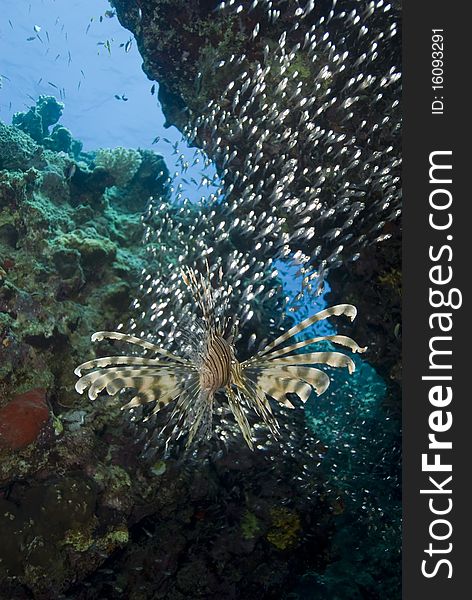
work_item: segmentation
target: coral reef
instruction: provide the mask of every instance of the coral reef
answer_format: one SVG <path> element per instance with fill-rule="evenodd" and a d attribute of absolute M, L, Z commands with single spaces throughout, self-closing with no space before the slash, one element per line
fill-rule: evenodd
<path fill-rule="evenodd" d="M 299 517 L 296 513 L 284 507 L 280 508 L 274 508 L 270 510 L 271 522 L 271 528 L 267 534 L 267 540 L 277 548 L 280 550 L 285 550 L 296 544 L 301 529 L 301 525 Z"/>
<path fill-rule="evenodd" d="M 16 127 L 6 125 L 0 122 L 0 170 L 25 171 L 33 167 L 40 168 L 46 165 L 46 161 L 41 148 L 33 140 L 30 136 L 24 133 Z M 6 190 L 2 188 L 2 202 L 5 198 Z M 7 185 L 6 181 L 3 185 Z"/>

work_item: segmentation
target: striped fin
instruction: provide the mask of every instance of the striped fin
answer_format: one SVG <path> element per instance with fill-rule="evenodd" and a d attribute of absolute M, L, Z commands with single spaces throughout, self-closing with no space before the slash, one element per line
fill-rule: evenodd
<path fill-rule="evenodd" d="M 260 381 L 261 377 L 265 383 L 265 381 L 273 376 L 275 377 L 288 378 L 296 380 L 297 379 L 304 381 L 314 388 L 317 394 L 320 395 L 327 389 L 330 383 L 329 375 L 318 369 L 313 367 L 284 366 L 286 367 L 270 368 L 264 369 L 259 377 L 258 382 L 260 386 L 265 388 Z"/>
<path fill-rule="evenodd" d="M 127 387 L 135 387 L 139 390 L 137 394 L 131 399 L 131 401 L 121 407 L 121 410 L 124 410 L 125 408 L 129 409 L 148 403 L 155 401 L 159 398 L 160 390 L 145 386 L 139 387 L 135 384 Z M 163 406 L 156 405 L 160 408 Z M 147 420 L 146 417 L 143 421 Z"/>
<path fill-rule="evenodd" d="M 105 331 L 100 331 L 93 334 L 91 337 L 91 342 L 101 341 L 104 339 L 111 339 L 123 341 L 132 344 L 137 345 L 148 350 L 150 350 L 157 354 L 167 357 L 173 361 L 187 365 L 189 365 L 190 361 L 177 356 L 163 349 L 156 345 L 135 336 L 130 335 L 117 332 Z"/>
<path fill-rule="evenodd" d="M 287 393 L 294 393 L 299 396 L 303 403 L 307 401 L 312 391 L 312 387 L 303 381 L 294 379 L 283 379 L 279 377 L 271 376 L 273 377 L 260 377 L 258 381 L 268 395 L 274 398 L 289 408 L 295 408 L 285 397 Z"/>
<path fill-rule="evenodd" d="M 131 356 L 109 356 L 88 361 L 80 365 L 74 370 L 74 374 L 80 377 L 83 371 L 111 366 L 116 366 L 120 365 L 127 366 L 150 366 L 157 367 L 161 366 L 165 368 L 170 366 L 170 362 L 163 362 L 159 359 L 146 358 Z"/>
<path fill-rule="evenodd" d="M 167 443 L 173 436 L 176 440 L 182 435 L 185 427 L 189 427 L 188 420 L 191 423 L 192 406 L 194 406 L 198 400 L 200 393 L 200 389 L 199 378 L 195 376 L 182 390 L 182 392 L 173 409 L 169 418 L 166 428 L 172 425 L 172 429 L 167 436 Z"/>
<path fill-rule="evenodd" d="M 175 385 L 176 377 L 172 371 L 162 369 L 158 371 L 151 368 L 132 369 L 113 368 L 99 369 L 80 378 L 76 383 L 75 388 L 77 392 L 81 394 L 85 389 L 89 387 L 88 396 L 93 401 L 103 389 L 107 388 L 107 393 L 114 395 L 119 391 L 128 387 L 142 388 L 144 383 L 146 387 L 157 386 L 169 386 L 169 384 Z"/>
<path fill-rule="evenodd" d="M 326 336 L 312 338 L 286 347 L 272 352 L 264 358 L 270 359 L 281 356 L 312 344 L 320 342 L 327 341 L 347 347 L 354 353 L 362 353 L 366 351 L 368 347 L 360 347 L 352 338 L 341 335 L 332 335 Z"/>
<path fill-rule="evenodd" d="M 195 437 L 203 427 L 203 435 L 207 434 L 211 427 L 213 408 L 214 395 L 200 390 L 197 401 L 194 403 L 193 412 L 192 410 L 193 421 L 189 428 L 189 436 L 186 443 L 186 448 L 190 447 Z"/>
<path fill-rule="evenodd" d="M 135 388 L 139 391 L 143 391 L 151 388 L 154 382 L 154 378 L 138 375 L 125 377 L 118 374 L 117 378 L 112 375 L 105 375 L 95 380 L 89 388 L 88 395 L 91 400 L 94 400 L 102 390 L 106 388 L 107 393 L 111 395 L 115 395 L 121 390 L 128 388 Z"/>
<path fill-rule="evenodd" d="M 251 403 L 257 414 L 259 414 L 265 423 L 269 428 L 273 435 L 277 436 L 279 432 L 279 426 L 277 420 L 273 414 L 272 409 L 264 391 L 254 380 L 247 376 L 246 375 L 244 383 L 237 386 Z"/>
<path fill-rule="evenodd" d="M 293 327 L 270 343 L 255 356 L 258 357 L 266 354 L 271 350 L 292 337 L 301 331 L 317 322 L 325 319 L 331 316 L 335 316 L 346 315 L 353 321 L 357 313 L 357 309 L 353 305 L 345 304 L 341 304 L 323 310 L 304 320 L 299 324 Z"/>
<path fill-rule="evenodd" d="M 241 400 L 229 386 L 226 390 L 228 400 L 230 408 L 241 431 L 244 439 L 251 450 L 255 450 L 251 436 L 251 431 L 249 423 L 243 409 Z"/>
<path fill-rule="evenodd" d="M 85 389 L 95 382 L 98 378 L 107 377 L 110 381 L 120 377 L 141 376 L 146 375 L 150 377 L 157 378 L 161 375 L 174 375 L 175 371 L 172 367 L 165 369 L 157 369 L 149 367 L 134 368 L 109 367 L 111 368 L 106 368 L 98 369 L 83 376 L 76 382 L 75 389 L 81 395 Z"/>
<path fill-rule="evenodd" d="M 183 388 L 179 383 L 175 384 L 168 381 L 167 386 L 160 382 L 157 384 L 159 387 L 154 382 L 152 388 L 140 388 L 137 394 L 126 404 L 121 407 L 121 410 L 130 409 L 134 408 L 143 404 L 155 401 L 156 403 L 151 415 L 153 415 L 177 398 L 183 392 Z M 144 421 L 148 420 L 151 417 L 145 417 Z"/>
<path fill-rule="evenodd" d="M 326 364 L 333 367 L 347 367 L 351 375 L 355 370 L 355 365 L 352 359 L 346 355 L 338 352 L 318 352 L 316 353 L 307 353 L 272 359 L 269 357 L 264 357 L 253 366 L 260 367 L 269 367 L 279 365 L 314 364 Z"/>
<path fill-rule="evenodd" d="M 258 381 L 261 386 L 263 387 L 264 395 L 268 395 L 274 398 L 282 404 L 288 408 L 293 409 L 296 407 L 290 402 L 286 396 L 287 391 L 285 385 L 289 380 L 284 379 L 275 377 L 260 377 Z M 274 388 L 274 384 L 277 384 L 283 392 L 280 393 L 279 397 L 273 396 L 272 389 Z"/>

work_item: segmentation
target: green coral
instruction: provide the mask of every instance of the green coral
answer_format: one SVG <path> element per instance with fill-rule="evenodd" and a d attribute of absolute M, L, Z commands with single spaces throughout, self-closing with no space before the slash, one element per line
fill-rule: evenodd
<path fill-rule="evenodd" d="M 93 545 L 95 540 L 94 539 L 93 532 L 97 522 L 96 518 L 91 521 L 85 528 L 67 530 L 65 534 L 63 543 L 72 546 L 73 549 L 78 552 L 87 552 Z"/>
<path fill-rule="evenodd" d="M 98 234 L 93 228 L 88 228 L 84 230 L 79 229 L 63 236 L 61 241 L 66 248 L 73 249 L 79 252 L 83 266 L 86 268 L 91 268 L 96 269 L 111 263 L 115 259 L 117 251 L 117 246 L 107 238 Z"/>
<path fill-rule="evenodd" d="M 301 530 L 301 526 L 300 519 L 297 513 L 284 507 L 277 507 L 270 510 L 270 515 L 272 524 L 270 529 L 267 534 L 267 540 L 273 545 L 280 550 L 285 550 L 295 545 L 299 539 L 299 535 Z"/>
<path fill-rule="evenodd" d="M 14 126 L 28 135 L 33 140 L 44 147 L 57 152 L 63 152 L 71 154 L 77 158 L 81 152 L 82 148 L 82 143 L 72 137 L 70 131 L 63 126 L 57 124 L 62 115 L 64 104 L 60 102 L 53 96 L 40 95 L 34 106 L 30 107 L 28 111 L 15 113 L 12 120 Z M 54 126 L 51 132 L 49 128 Z"/>
<path fill-rule="evenodd" d="M 402 275 L 399 269 L 394 268 L 380 275 L 378 279 L 381 285 L 388 286 L 392 288 L 400 295 L 402 290 Z"/>
<path fill-rule="evenodd" d="M 131 480 L 129 475 L 125 469 L 117 465 L 105 466 L 107 465 L 100 464 L 94 476 L 95 481 L 101 484 L 110 492 L 121 491 L 125 488 L 131 488 Z"/>
<path fill-rule="evenodd" d="M 110 545 L 114 547 L 120 545 L 125 545 L 129 540 L 129 532 L 126 526 L 122 524 L 122 526 L 112 529 L 104 536 L 100 542 L 100 545 L 105 546 L 109 548 Z"/>
<path fill-rule="evenodd" d="M 166 467 L 166 462 L 163 460 L 159 460 L 154 463 L 150 469 L 151 473 L 156 476 L 160 476 L 163 475 L 166 471 L 167 465 Z"/>
<path fill-rule="evenodd" d="M 71 132 L 63 126 L 58 124 L 54 126 L 50 134 L 42 140 L 42 145 L 51 150 L 58 152 L 64 152 L 72 154 L 76 158 L 78 159 L 83 147 L 81 142 L 73 138 Z"/>
<path fill-rule="evenodd" d="M 6 169 L 11 170 L 19 170 L 26 171 L 29 167 L 44 165 L 46 161 L 44 159 L 41 147 L 31 139 L 31 137 L 16 127 L 7 125 L 0 121 L 0 170 Z M 1 196 L 5 192 L 0 189 L 0 202 Z"/>
<path fill-rule="evenodd" d="M 162 193 L 166 170 L 161 156 L 148 152 L 143 159 L 144 179 L 140 176 L 123 188 L 112 188 L 115 180 L 105 170 L 95 168 L 93 154 L 83 156 L 83 160 L 76 162 L 62 152 L 46 149 L 47 141 L 40 145 L 18 127 L 0 124 L 0 373 L 8 389 L 27 390 L 40 385 L 48 390 L 61 406 L 74 406 L 83 401 L 74 390 L 74 368 L 90 354 L 90 334 L 108 324 L 119 322 L 127 316 L 132 295 L 147 256 L 141 241 L 142 233 L 141 212 L 149 195 Z M 46 137 L 63 136 L 66 144 L 70 136 L 56 126 Z M 59 115 L 43 115 L 45 123 L 49 123 Z"/>
<path fill-rule="evenodd" d="M 26 133 L 34 140 L 38 143 L 42 143 L 43 139 L 49 135 L 49 127 L 57 123 L 62 115 L 64 105 L 56 100 L 53 96 L 40 95 L 35 106 L 31 107 L 27 112 L 19 112 L 14 114 L 12 121 L 13 124 Z"/>
<path fill-rule="evenodd" d="M 110 553 L 118 547 L 126 544 L 129 540 L 129 532 L 125 524 L 110 529 L 104 535 L 100 536 L 94 533 L 98 521 L 95 518 L 85 529 L 69 530 L 64 537 L 63 543 L 71 547 L 77 552 L 83 553 L 88 551 L 93 547 L 100 551 Z"/>
<path fill-rule="evenodd" d="M 261 529 L 261 527 L 258 519 L 253 513 L 248 510 L 246 510 L 241 520 L 241 531 L 243 539 L 250 540 L 256 538 Z"/>

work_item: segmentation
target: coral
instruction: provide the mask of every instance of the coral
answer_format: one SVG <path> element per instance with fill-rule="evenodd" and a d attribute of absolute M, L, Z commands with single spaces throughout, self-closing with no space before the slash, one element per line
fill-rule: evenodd
<path fill-rule="evenodd" d="M 67 405 L 74 399 L 73 382 L 74 355 L 81 356 L 88 352 L 90 331 L 106 322 L 115 323 L 128 311 L 129 297 L 146 257 L 141 244 L 142 231 L 139 211 L 146 201 L 145 182 L 153 178 L 155 191 L 164 189 L 157 182 L 162 170 L 162 159 L 148 153 L 146 173 L 142 187 L 137 181 L 133 189 L 123 188 L 122 193 L 127 201 L 120 205 L 120 198 L 107 194 L 106 188 L 114 182 L 97 174 L 98 169 L 93 170 L 92 160 L 76 163 L 62 153 L 45 150 L 15 126 L 6 126 L 0 123 L 0 202 L 2 208 L 0 220 L 0 264 L 2 268 L 0 286 L 0 314 L 1 318 L 0 373 L 13 393 L 41 385 Z M 56 357 L 67 346 L 68 350 L 63 360 L 57 362 Z"/>
<path fill-rule="evenodd" d="M 26 112 L 19 112 L 14 114 L 12 121 L 13 125 L 27 134 L 39 144 L 48 149 L 57 152 L 63 152 L 72 154 L 77 159 L 82 151 L 82 143 L 74 139 L 68 129 L 61 125 L 56 124 L 61 117 L 64 109 L 63 103 L 58 102 L 55 97 L 42 95 L 38 99 L 35 105 Z M 53 129 L 50 132 L 50 128 L 54 125 Z"/>
<path fill-rule="evenodd" d="M 43 95 L 38 98 L 35 106 L 31 107 L 27 112 L 19 112 L 14 114 L 12 121 L 13 124 L 26 133 L 34 140 L 38 143 L 42 143 L 44 139 L 49 135 L 49 128 L 53 125 L 57 123 L 62 115 L 64 105 L 57 101 L 55 97 Z"/>
<path fill-rule="evenodd" d="M 61 125 L 55 125 L 50 134 L 42 139 L 42 144 L 44 147 L 57 152 L 64 152 L 72 154 L 77 159 L 79 158 L 83 146 L 81 142 L 73 138 L 71 133 L 68 129 Z"/>
<path fill-rule="evenodd" d="M 78 552 L 86 552 L 93 546 L 95 539 L 94 541 L 93 531 L 96 525 L 96 520 L 92 520 L 87 526 L 76 529 L 67 530 L 64 535 L 63 542 L 64 544 L 72 546 L 73 549 Z"/>
<path fill-rule="evenodd" d="M 387 285 L 394 289 L 400 296 L 401 294 L 402 280 L 402 276 L 400 270 L 394 267 L 391 271 L 384 273 L 379 276 L 379 283 L 382 285 Z"/>
<path fill-rule="evenodd" d="M 67 553 L 63 552 L 62 541 L 70 536 L 70 531 L 85 531 L 90 528 L 93 521 L 96 497 L 93 487 L 87 479 L 80 477 L 66 477 L 59 481 L 47 483 L 37 482 L 27 485 L 19 483 L 12 488 L 7 499 L 0 499 L 0 555 L 2 567 L 1 576 L 19 577 L 28 585 L 46 595 L 56 593 L 56 586 L 63 585 L 68 576 Z"/>
<path fill-rule="evenodd" d="M 108 531 L 102 539 L 100 544 L 106 546 L 110 551 L 110 545 L 114 549 L 118 546 L 124 545 L 128 542 L 129 538 L 129 533 L 128 529 L 124 526 L 119 526 Z"/>
<path fill-rule="evenodd" d="M 0 527 L 0 584 L 9 597 L 15 597 L 18 584 L 27 587 L 35 596 L 53 598 L 73 581 L 96 569 L 112 551 L 128 542 L 128 516 L 141 494 L 155 495 L 155 490 L 141 474 L 142 491 L 122 464 L 114 464 L 101 437 L 104 431 L 113 432 L 112 421 L 118 422 L 114 453 L 123 439 L 123 419 L 118 407 L 82 404 L 74 391 L 74 368 L 80 358 L 90 353 L 90 332 L 101 326 L 114 326 L 129 312 L 129 301 L 148 256 L 142 247 L 141 211 L 152 188 L 159 194 L 164 191 L 162 175 L 166 170 L 162 158 L 148 151 L 142 176 L 112 194 L 106 190 L 115 183 L 111 175 L 94 165 L 93 156 L 83 155 L 77 161 L 63 153 L 71 137 L 57 125 L 37 143 L 19 127 L 0 124 L 0 503 L 3 509 Z M 57 116 L 51 103 L 43 102 L 36 115 L 47 128 Z M 17 118 L 25 129 L 35 120 L 32 110 L 26 119 Z M 77 470 L 90 475 L 76 478 Z M 97 501 L 100 509 L 94 514 Z"/>
<path fill-rule="evenodd" d="M 280 550 L 285 550 L 293 546 L 298 542 L 301 529 L 300 519 L 297 513 L 284 507 L 277 507 L 271 509 L 270 513 L 272 525 L 267 534 L 267 540 Z"/>
<path fill-rule="evenodd" d="M 25 171 L 34 166 L 39 167 L 45 164 L 42 148 L 36 144 L 30 136 L 13 126 L 8 126 L 0 121 L 0 170 L 4 169 L 13 171 L 20 170 Z"/>
<path fill-rule="evenodd" d="M 106 237 L 101 235 L 93 228 L 89 228 L 76 230 L 56 239 L 56 243 L 61 250 L 58 252 L 63 252 L 64 248 L 72 251 L 69 257 L 73 256 L 75 251 L 80 258 L 81 266 L 86 270 L 92 270 L 95 274 L 105 266 L 111 264 L 116 257 L 117 252 L 117 248 L 116 244 Z M 56 252 L 54 255 L 56 261 L 60 262 Z"/>
<path fill-rule="evenodd" d="M 5 448 L 12 450 L 22 448 L 34 442 L 37 438 L 43 427 L 49 418 L 49 409 L 46 401 L 45 390 L 41 389 L 35 389 L 16 396 L 6 404 L 0 408 L 0 449 Z"/>
<path fill-rule="evenodd" d="M 112 175 L 114 183 L 117 187 L 122 187 L 129 183 L 136 174 L 141 164 L 142 160 L 141 154 L 135 150 L 119 147 L 112 149 L 100 149 L 97 153 L 95 159 L 95 165 L 104 169 Z"/>
<path fill-rule="evenodd" d="M 152 465 L 150 471 L 151 469 L 152 474 L 156 476 L 160 476 L 164 474 L 166 471 L 166 465 L 165 461 L 161 460 L 158 460 Z"/>
<path fill-rule="evenodd" d="M 251 540 L 257 537 L 261 529 L 259 521 L 255 515 L 251 511 L 246 510 L 243 515 L 241 521 L 241 529 L 242 537 L 247 540 Z"/>
<path fill-rule="evenodd" d="M 126 495 L 131 487 L 131 480 L 129 475 L 126 470 L 118 465 L 99 465 L 93 476 L 95 480 L 103 490 L 109 497 L 112 502 L 115 497 L 120 497 L 124 492 Z"/>

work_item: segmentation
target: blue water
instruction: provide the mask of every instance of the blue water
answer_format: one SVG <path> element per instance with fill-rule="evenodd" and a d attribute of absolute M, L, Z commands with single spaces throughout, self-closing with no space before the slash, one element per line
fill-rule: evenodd
<path fill-rule="evenodd" d="M 180 151 L 186 150 L 181 133 L 174 127 L 164 128 L 165 119 L 157 99 L 158 84 L 148 80 L 141 68 L 142 60 L 131 34 L 121 26 L 116 17 L 109 18 L 104 14 L 112 9 L 106 0 L 34 0 L 3 0 L 0 24 L 0 73 L 3 83 L 0 93 L 0 119 L 9 124 L 14 113 L 27 110 L 41 94 L 52 95 L 66 105 L 60 122 L 70 130 L 73 136 L 82 142 L 85 151 L 117 147 L 151 149 L 164 157 L 172 175 L 179 170 L 173 146 L 178 142 Z M 186 196 L 193 200 L 201 198 L 202 190 L 186 186 Z M 188 170 L 186 177 L 201 181 L 200 164 Z M 215 171 L 210 167 L 205 175 L 211 178 Z M 117 100 L 114 95 L 128 98 Z M 177 176 L 175 186 L 181 182 Z"/>

